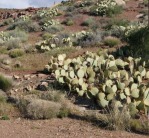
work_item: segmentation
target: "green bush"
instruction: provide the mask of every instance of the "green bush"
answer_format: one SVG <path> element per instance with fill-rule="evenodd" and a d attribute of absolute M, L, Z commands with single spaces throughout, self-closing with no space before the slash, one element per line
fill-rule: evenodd
<path fill-rule="evenodd" d="M 111 47 L 119 45 L 121 42 L 118 38 L 110 36 L 106 37 L 104 40 L 104 44 Z"/>
<path fill-rule="evenodd" d="M 14 49 L 9 52 L 9 56 L 13 58 L 19 57 L 24 55 L 24 51 L 21 49 Z"/>
<path fill-rule="evenodd" d="M 134 120 L 131 120 L 130 127 L 131 125 L 131 130 L 135 132 L 149 135 L 149 123 L 147 119 L 145 120 L 143 120 L 139 119 L 141 120 L 136 119 L 132 119 Z"/>
<path fill-rule="evenodd" d="M 6 29 L 11 30 L 13 30 L 17 28 L 20 28 L 18 29 L 23 30 L 29 32 L 36 32 L 40 30 L 40 27 L 37 22 L 32 22 L 32 20 L 24 20 L 26 21 L 22 20 L 17 20 L 19 21 L 15 22 Z"/>
<path fill-rule="evenodd" d="M 110 17 L 114 15 L 119 14 L 122 12 L 123 8 L 120 6 L 116 5 L 116 6 L 109 8 L 109 10 L 108 10 L 106 15 Z"/>
<path fill-rule="evenodd" d="M 11 18 L 9 18 L 5 20 L 0 24 L 0 27 L 3 26 L 9 25 L 15 21 Z"/>
<path fill-rule="evenodd" d="M 13 84 L 12 85 L 12 80 L 11 80 L 3 75 L 1 73 L 0 75 L 0 89 L 4 90 L 2 91 L 7 91 L 12 88 Z"/>
<path fill-rule="evenodd" d="M 88 19 L 82 22 L 81 25 L 82 26 L 87 26 L 88 27 L 94 24 L 95 24 L 94 19 L 92 18 L 88 18 Z"/>
<path fill-rule="evenodd" d="M 148 27 L 145 27 L 138 30 L 134 30 L 127 38 L 127 41 L 130 46 L 132 51 L 133 51 L 133 55 L 136 56 L 140 56 L 144 57 L 148 55 L 149 51 L 149 31 Z"/>
<path fill-rule="evenodd" d="M 9 32 L 8 31 L 8 35 L 14 38 L 18 39 L 22 42 L 26 42 L 28 39 L 28 33 L 26 33 L 26 32 L 19 29 L 14 29 L 16 30 L 13 30 Z"/>
<path fill-rule="evenodd" d="M 106 26 L 104 28 L 109 30 L 114 26 L 124 26 L 125 27 L 129 25 L 129 21 L 124 19 L 112 19 L 108 21 Z"/>
<path fill-rule="evenodd" d="M 72 26 L 74 23 L 72 19 L 68 18 L 61 23 L 67 26 Z"/>
<path fill-rule="evenodd" d="M 68 6 L 68 9 L 67 7 L 66 12 L 72 12 L 76 9 L 75 8 L 74 6 Z"/>
<path fill-rule="evenodd" d="M 19 38 L 12 38 L 6 42 L 5 45 L 7 47 L 7 51 L 8 50 L 19 48 L 21 47 L 21 42 Z"/>
<path fill-rule="evenodd" d="M 54 25 L 50 26 L 46 28 L 45 27 L 45 32 L 47 32 L 53 34 L 57 33 L 61 31 L 63 31 L 64 28 L 60 25 L 55 25 L 53 26 Z"/>
<path fill-rule="evenodd" d="M 63 106 L 60 110 L 59 115 L 58 113 L 58 117 L 62 118 L 67 117 L 68 117 L 68 116 L 70 113 L 70 109 L 67 108 Z"/>

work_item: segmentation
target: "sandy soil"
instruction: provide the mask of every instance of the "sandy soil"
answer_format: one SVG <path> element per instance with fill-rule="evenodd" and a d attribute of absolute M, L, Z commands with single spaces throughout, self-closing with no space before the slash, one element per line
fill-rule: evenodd
<path fill-rule="evenodd" d="M 90 123 L 88 123 L 84 121 L 77 120 L 65 118 L 66 119 L 56 119 L 40 121 L 34 121 L 18 119 L 5 121 L 0 121 L 0 138 L 147 138 L 148 136 L 141 135 L 125 132 L 111 131 L 103 130 L 99 128 L 96 126 L 94 126 Z"/>

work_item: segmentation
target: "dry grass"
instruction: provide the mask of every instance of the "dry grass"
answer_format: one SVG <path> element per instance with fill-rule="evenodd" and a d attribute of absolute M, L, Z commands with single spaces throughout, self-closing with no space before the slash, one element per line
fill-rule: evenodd
<path fill-rule="evenodd" d="M 4 120 L 9 119 L 9 117 L 14 111 L 15 113 L 15 109 L 13 105 L 9 103 L 7 103 L 7 101 L 5 100 L 7 100 L 5 96 L 1 95 L 0 96 L 0 119 Z"/>
<path fill-rule="evenodd" d="M 59 113 L 61 108 L 61 104 L 55 102 L 49 101 L 39 99 L 35 99 L 31 101 L 32 102 L 28 104 L 26 108 L 27 114 L 28 117 L 34 119 L 50 119 L 58 116 Z"/>
<path fill-rule="evenodd" d="M 35 91 L 28 93 L 21 98 L 20 98 L 18 103 L 18 107 L 22 113 L 23 116 L 28 118 L 35 119 L 49 119 L 57 117 L 63 118 L 68 116 L 70 112 L 70 101 L 69 101 L 65 98 L 65 94 L 61 93 L 60 91 L 56 91 L 51 89 L 52 90 L 46 91 L 48 92 Z"/>
<path fill-rule="evenodd" d="M 115 37 L 109 36 L 105 38 L 104 39 L 104 44 L 111 47 L 119 45 L 121 43 L 120 39 L 119 39 Z"/>
<path fill-rule="evenodd" d="M 34 54 L 34 53 L 30 54 L 26 54 L 23 56 L 17 59 L 21 62 L 22 66 L 23 64 L 22 68 L 12 68 L 15 70 L 33 70 L 37 71 L 39 70 L 43 70 L 44 66 L 49 62 L 50 58 L 50 56 L 43 53 L 39 54 L 41 53 Z"/>
<path fill-rule="evenodd" d="M 115 130 L 130 130 L 130 125 L 131 117 L 128 109 L 127 106 L 125 106 L 120 109 L 119 108 L 114 102 L 112 106 L 109 110 L 108 108 L 108 113 L 110 114 L 107 114 L 106 119 L 107 125 L 108 123 L 107 127 L 108 129 Z"/>
<path fill-rule="evenodd" d="M 13 84 L 12 80 L 9 78 L 1 74 L 0 75 L 0 89 L 4 90 L 2 91 L 8 91 L 11 87 L 12 89 Z"/>
<path fill-rule="evenodd" d="M 48 64 L 48 63 L 51 58 L 51 56 L 57 56 L 59 54 L 65 53 L 69 55 L 74 52 L 77 51 L 76 48 L 72 47 L 62 47 L 58 49 L 54 49 L 46 53 L 28 53 L 21 57 L 17 58 L 21 63 L 23 65 L 22 68 L 12 68 L 15 70 L 32 70 L 36 71 L 43 70 L 45 65 Z"/>

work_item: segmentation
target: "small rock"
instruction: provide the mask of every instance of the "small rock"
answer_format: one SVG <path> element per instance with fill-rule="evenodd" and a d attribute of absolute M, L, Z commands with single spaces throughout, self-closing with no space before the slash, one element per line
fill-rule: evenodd
<path fill-rule="evenodd" d="M 28 74 L 29 75 L 25 75 L 22 77 L 26 80 L 29 80 L 30 79 L 30 75 Z"/>
<path fill-rule="evenodd" d="M 16 80 L 20 79 L 20 77 L 16 75 L 13 75 L 13 78 Z"/>
<path fill-rule="evenodd" d="M 30 78 L 35 78 L 37 76 L 35 75 L 31 75 Z"/>
<path fill-rule="evenodd" d="M 32 89 L 32 88 L 29 84 L 28 86 L 24 88 L 24 90 L 29 91 L 33 90 Z"/>
<path fill-rule="evenodd" d="M 15 89 L 14 92 L 17 92 L 18 90 L 19 89 Z"/>
<path fill-rule="evenodd" d="M 140 14 L 135 17 L 137 18 L 143 18 L 144 14 Z"/>

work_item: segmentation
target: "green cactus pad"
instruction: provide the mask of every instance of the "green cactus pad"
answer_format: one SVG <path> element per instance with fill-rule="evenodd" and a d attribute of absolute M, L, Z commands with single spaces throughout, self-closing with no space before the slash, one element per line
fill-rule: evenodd
<path fill-rule="evenodd" d="M 118 89 L 123 90 L 125 87 L 125 83 L 118 82 Z"/>
<path fill-rule="evenodd" d="M 74 71 L 70 71 L 69 74 L 69 75 L 72 80 L 75 76 Z"/>
<path fill-rule="evenodd" d="M 77 85 L 79 82 L 77 78 L 74 78 L 71 82 L 72 85 Z"/>
<path fill-rule="evenodd" d="M 92 87 L 89 91 L 93 96 L 97 95 L 99 91 L 98 88 L 94 87 Z"/>
<path fill-rule="evenodd" d="M 133 89 L 131 92 L 131 96 L 134 98 L 139 98 L 139 89 L 135 88 L 137 89 Z"/>
<path fill-rule="evenodd" d="M 106 108 L 104 107 L 108 106 L 109 103 L 110 102 L 104 99 L 103 99 L 99 101 L 99 105 L 103 108 Z"/>
<path fill-rule="evenodd" d="M 61 76 L 65 76 L 66 75 L 66 71 L 63 69 L 59 72 L 61 72 Z"/>
<path fill-rule="evenodd" d="M 81 69 L 80 68 L 77 72 L 77 76 L 80 78 L 83 78 L 85 74 L 83 70 Z"/>
<path fill-rule="evenodd" d="M 130 89 L 128 87 L 124 89 L 125 95 L 130 96 Z"/>
<path fill-rule="evenodd" d="M 114 72 L 118 72 L 118 70 L 117 66 L 112 66 L 107 69 Z"/>
<path fill-rule="evenodd" d="M 127 98 L 126 97 L 124 93 L 120 93 L 120 97 L 122 101 L 123 100 Z"/>

